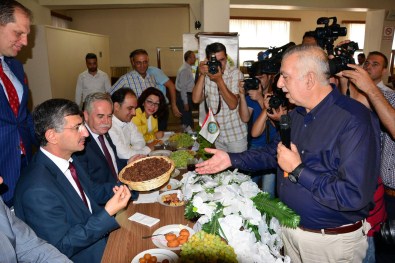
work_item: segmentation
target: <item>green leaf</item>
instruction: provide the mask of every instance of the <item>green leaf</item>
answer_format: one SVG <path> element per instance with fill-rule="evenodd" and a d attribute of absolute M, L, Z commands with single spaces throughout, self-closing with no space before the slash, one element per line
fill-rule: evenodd
<path fill-rule="evenodd" d="M 271 198 L 269 194 L 265 192 L 261 192 L 254 197 L 252 199 L 256 208 L 262 213 L 265 213 L 269 222 L 272 217 L 276 217 L 279 221 L 281 225 L 286 227 L 295 228 L 299 225 L 300 221 L 300 216 L 296 214 L 293 210 L 288 207 L 278 199 L 276 197 L 275 199 Z"/>

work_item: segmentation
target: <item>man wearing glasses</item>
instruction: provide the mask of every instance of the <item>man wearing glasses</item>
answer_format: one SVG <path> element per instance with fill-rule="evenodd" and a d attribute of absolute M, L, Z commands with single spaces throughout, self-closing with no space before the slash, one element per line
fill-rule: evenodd
<path fill-rule="evenodd" d="M 76 152 L 83 150 L 85 146 L 85 140 L 90 134 L 84 125 L 77 103 L 64 99 L 52 99 L 44 102 L 36 107 L 33 113 L 35 133 L 40 145 L 40 149 L 33 158 L 28 167 L 22 174 L 16 188 L 15 212 L 17 216 L 26 222 L 36 233 L 39 237 L 46 240 L 75 262 L 100 262 L 106 245 L 106 235 L 119 226 L 114 217 L 117 212 L 126 207 L 131 195 L 129 189 L 125 186 L 113 187 L 109 184 L 98 185 L 92 182 L 81 164 L 73 155 Z M 104 207 L 98 206 L 105 203 Z"/>

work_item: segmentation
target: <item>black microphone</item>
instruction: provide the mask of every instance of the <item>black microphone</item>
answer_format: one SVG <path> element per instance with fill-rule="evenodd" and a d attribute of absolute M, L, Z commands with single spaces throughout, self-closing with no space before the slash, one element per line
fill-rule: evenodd
<path fill-rule="evenodd" d="M 285 115 L 281 115 L 280 120 L 280 134 L 281 140 L 284 146 L 285 146 L 289 149 L 290 149 L 291 137 L 291 120 L 289 115 L 287 114 L 283 114 Z"/>

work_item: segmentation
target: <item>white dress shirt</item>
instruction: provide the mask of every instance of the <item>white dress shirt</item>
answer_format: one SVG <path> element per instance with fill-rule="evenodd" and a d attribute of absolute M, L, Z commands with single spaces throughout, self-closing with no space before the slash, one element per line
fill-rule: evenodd
<path fill-rule="evenodd" d="M 116 174 L 120 173 L 119 172 L 119 169 L 118 169 L 116 160 L 114 151 L 113 150 L 106 137 L 106 136 L 103 135 L 104 139 L 104 141 L 110 154 L 115 170 Z M 99 138 L 99 135 L 94 133 L 89 127 L 86 122 L 85 125 L 86 127 L 90 133 L 92 137 L 96 142 L 101 150 L 104 156 L 105 156 L 105 154 L 103 150 L 100 142 L 98 138 Z"/>
<path fill-rule="evenodd" d="M 378 86 L 379 88 L 382 92 L 386 91 L 384 92 L 394 92 L 394 90 L 393 90 L 384 84 L 383 81 L 381 81 L 377 84 L 377 88 Z"/>
<path fill-rule="evenodd" d="M 76 88 L 76 92 L 75 101 L 79 106 L 85 100 L 86 96 L 92 93 L 99 92 L 110 92 L 111 86 L 110 81 L 108 75 L 104 72 L 98 69 L 95 75 L 90 74 L 87 70 L 81 73 L 78 78 Z"/>
<path fill-rule="evenodd" d="M 72 157 L 68 160 L 63 159 L 52 154 L 41 147 L 40 146 L 40 150 L 51 160 L 52 160 L 55 164 L 62 172 L 66 177 L 77 193 L 80 197 L 82 200 L 82 197 L 78 187 L 70 172 L 69 167 L 69 162 L 73 161 Z M 86 198 L 90 212 L 92 213 L 92 210 L 90 201 L 88 197 L 84 191 L 84 194 Z"/>
<path fill-rule="evenodd" d="M 113 114 L 112 121 L 112 127 L 109 131 L 110 136 L 117 150 L 117 154 L 120 159 L 128 159 L 133 156 L 137 154 L 142 154 L 147 155 L 151 150 L 146 144 L 144 138 L 137 128 L 135 124 L 132 122 L 127 123 L 120 120 Z"/>

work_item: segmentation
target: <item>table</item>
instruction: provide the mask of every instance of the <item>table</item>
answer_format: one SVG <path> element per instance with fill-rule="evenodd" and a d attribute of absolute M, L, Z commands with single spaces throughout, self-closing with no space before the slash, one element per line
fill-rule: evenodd
<path fill-rule="evenodd" d="M 158 203 L 142 204 L 134 204 L 130 202 L 127 208 L 117 214 L 116 218 L 121 227 L 110 234 L 102 260 L 103 263 L 111 262 L 112 263 L 130 263 L 135 256 L 141 252 L 148 249 L 156 248 L 151 239 L 142 239 L 143 236 L 151 235 L 158 228 L 171 224 L 179 224 L 188 225 L 192 227 L 194 223 L 184 218 L 184 214 L 185 206 L 175 207 L 170 207 L 162 205 Z M 128 220 L 128 218 L 136 212 L 138 212 L 152 217 L 159 218 L 160 222 L 154 226 L 150 227 Z M 186 171 L 181 171 L 181 174 Z"/>

